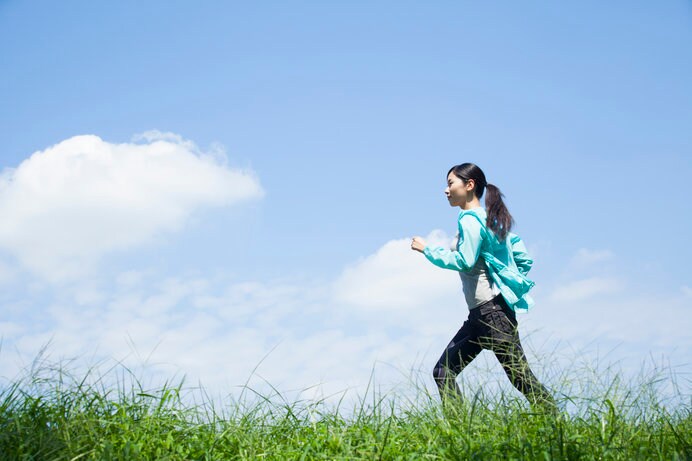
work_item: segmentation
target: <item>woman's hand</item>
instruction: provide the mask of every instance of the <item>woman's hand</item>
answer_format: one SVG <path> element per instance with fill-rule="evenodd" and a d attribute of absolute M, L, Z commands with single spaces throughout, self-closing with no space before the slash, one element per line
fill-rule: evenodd
<path fill-rule="evenodd" d="M 418 251 L 422 253 L 426 246 L 426 242 L 420 237 L 416 236 L 417 237 L 414 237 L 411 244 L 411 248 L 416 251 Z"/>

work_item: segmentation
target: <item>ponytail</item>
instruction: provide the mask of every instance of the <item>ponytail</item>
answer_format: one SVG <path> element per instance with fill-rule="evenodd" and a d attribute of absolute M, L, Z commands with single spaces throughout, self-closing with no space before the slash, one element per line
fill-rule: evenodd
<path fill-rule="evenodd" d="M 499 189 L 494 185 L 487 183 L 485 175 L 481 169 L 476 165 L 472 163 L 465 163 L 451 167 L 447 175 L 453 173 L 459 178 L 465 181 L 473 179 L 475 183 L 474 195 L 480 200 L 487 188 L 487 195 L 485 201 L 487 216 L 486 226 L 491 229 L 500 240 L 504 240 L 512 227 L 514 220 L 503 201 L 504 196 Z"/>
<path fill-rule="evenodd" d="M 504 195 L 496 185 L 486 184 L 487 193 L 485 203 L 487 214 L 487 218 L 486 225 L 497 235 L 500 240 L 504 240 L 512 227 L 514 220 L 506 206 L 503 200 Z"/>

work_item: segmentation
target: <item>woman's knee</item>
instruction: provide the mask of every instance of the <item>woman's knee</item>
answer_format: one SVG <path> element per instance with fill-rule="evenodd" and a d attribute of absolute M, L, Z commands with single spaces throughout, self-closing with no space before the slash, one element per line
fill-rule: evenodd
<path fill-rule="evenodd" d="M 432 373 L 434 380 L 438 382 L 442 382 L 446 380 L 451 376 L 453 376 L 448 368 L 441 364 L 437 364 L 434 368 Z"/>

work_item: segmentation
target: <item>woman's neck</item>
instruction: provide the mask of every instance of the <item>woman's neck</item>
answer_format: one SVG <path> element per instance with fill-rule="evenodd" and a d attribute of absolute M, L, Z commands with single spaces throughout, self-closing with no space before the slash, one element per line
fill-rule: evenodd
<path fill-rule="evenodd" d="M 460 206 L 461 209 L 467 211 L 465 210 L 469 210 L 481 207 L 480 200 L 474 196 L 473 200 L 468 201 L 464 204 Z"/>

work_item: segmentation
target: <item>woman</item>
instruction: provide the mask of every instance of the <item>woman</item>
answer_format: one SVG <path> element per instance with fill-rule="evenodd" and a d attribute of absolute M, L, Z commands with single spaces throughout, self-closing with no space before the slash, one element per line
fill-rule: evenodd
<path fill-rule="evenodd" d="M 469 316 L 447 347 L 434 368 L 433 375 L 443 401 L 451 394 L 460 398 L 461 394 L 455 376 L 485 348 L 493 351 L 513 385 L 527 397 L 531 403 L 555 408 L 554 400 L 545 387 L 540 384 L 530 369 L 519 339 L 515 309 L 526 309 L 533 303 L 527 292 L 534 284 L 525 277 L 532 264 L 521 240 L 510 232 L 514 220 L 502 200 L 503 195 L 497 187 L 488 183 L 482 170 L 474 164 L 466 163 L 450 168 L 445 193 L 450 205 L 460 207 L 458 222 L 458 240 L 454 251 L 441 247 L 429 247 L 421 237 L 414 237 L 411 248 L 425 255 L 428 260 L 439 267 L 459 271 L 466 301 L 470 311 Z M 480 200 L 487 188 L 486 211 L 481 207 Z"/>

